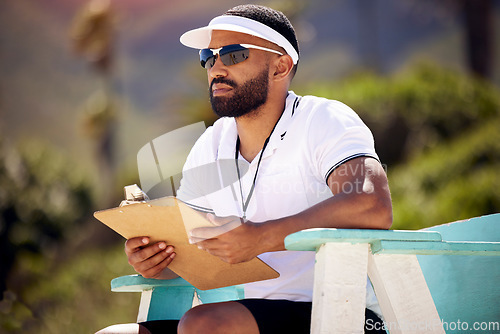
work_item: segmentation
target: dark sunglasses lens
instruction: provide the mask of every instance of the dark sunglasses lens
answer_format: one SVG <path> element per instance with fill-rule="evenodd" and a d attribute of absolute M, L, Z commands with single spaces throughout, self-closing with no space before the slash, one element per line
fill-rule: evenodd
<path fill-rule="evenodd" d="M 249 58 L 249 50 L 245 48 L 241 47 L 240 48 L 239 50 L 229 51 L 224 52 L 224 50 L 221 50 L 220 55 L 222 63 L 227 66 L 237 64 Z"/>
<path fill-rule="evenodd" d="M 202 49 L 200 53 L 200 62 L 202 67 L 208 69 L 209 69 L 214 65 L 215 61 L 215 57 L 211 49 Z"/>

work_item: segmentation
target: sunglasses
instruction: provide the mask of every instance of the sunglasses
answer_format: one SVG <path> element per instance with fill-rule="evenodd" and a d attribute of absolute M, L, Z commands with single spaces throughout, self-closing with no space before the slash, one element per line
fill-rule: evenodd
<path fill-rule="evenodd" d="M 250 44 L 234 44 L 215 49 L 208 48 L 200 50 L 200 61 L 202 68 L 209 69 L 213 67 L 217 59 L 217 55 L 219 56 L 222 62 L 225 66 L 229 66 L 240 63 L 247 59 L 248 59 L 250 50 L 248 49 L 256 49 L 270 52 L 278 54 L 283 55 L 281 52 L 267 48 Z"/>

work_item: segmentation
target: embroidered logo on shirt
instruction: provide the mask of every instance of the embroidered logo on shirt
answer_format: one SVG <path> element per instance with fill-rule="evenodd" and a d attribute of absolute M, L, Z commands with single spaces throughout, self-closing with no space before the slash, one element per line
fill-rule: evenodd
<path fill-rule="evenodd" d="M 283 140 L 286 133 L 286 130 L 284 133 L 279 136 L 281 136 L 281 140 Z"/>

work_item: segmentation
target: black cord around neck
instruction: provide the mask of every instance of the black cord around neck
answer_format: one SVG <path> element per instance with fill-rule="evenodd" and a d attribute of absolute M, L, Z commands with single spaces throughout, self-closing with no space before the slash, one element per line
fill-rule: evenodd
<path fill-rule="evenodd" d="M 284 109 L 276 122 L 268 137 L 266 139 L 261 150 L 251 188 L 247 197 L 246 201 L 244 200 L 242 187 L 241 182 L 241 177 L 238 163 L 240 146 L 240 139 L 238 135 L 236 142 L 235 155 L 235 161 L 239 184 L 242 204 L 243 214 L 243 219 L 246 219 L 246 212 L 255 188 L 256 182 L 257 177 L 263 155 L 264 152 L 276 127 L 284 112 Z"/>

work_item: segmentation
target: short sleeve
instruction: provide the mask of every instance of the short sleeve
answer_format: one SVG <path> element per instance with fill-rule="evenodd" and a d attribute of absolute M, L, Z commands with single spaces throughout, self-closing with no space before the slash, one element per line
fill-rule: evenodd
<path fill-rule="evenodd" d="M 342 164 L 352 159 L 363 156 L 368 156 L 379 160 L 375 151 L 373 135 L 369 129 L 352 109 L 340 102 L 326 99 L 312 110 L 308 124 L 308 148 L 312 162 L 319 176 L 321 176 L 325 182 L 333 171 Z"/>

